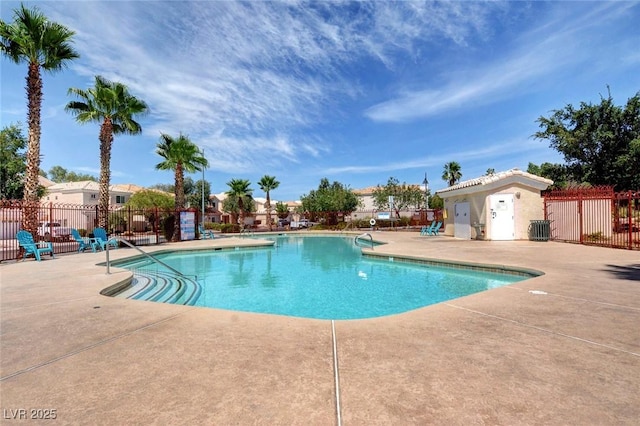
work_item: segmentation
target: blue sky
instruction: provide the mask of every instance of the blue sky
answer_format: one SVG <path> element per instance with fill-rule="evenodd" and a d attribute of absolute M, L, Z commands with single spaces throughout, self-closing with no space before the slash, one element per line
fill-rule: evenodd
<path fill-rule="evenodd" d="M 386 183 L 390 176 L 407 183 L 421 183 L 427 171 L 432 191 L 447 186 L 441 178 L 444 163 L 457 160 L 462 166 L 463 180 L 483 175 L 489 167 L 499 171 L 517 167 L 526 170 L 528 163 L 563 162 L 559 154 L 531 135 L 538 130 L 536 119 L 568 104 L 599 101 L 609 85 L 616 104 L 622 105 L 640 89 L 640 2 L 498 2 L 320 2 L 47 1 L 24 3 L 30 7 L 35 5 L 51 19 L 75 31 L 75 46 L 81 57 L 60 73 L 44 75 L 41 152 L 44 171 L 56 164 L 73 171 L 99 175 L 98 124 L 79 125 L 65 110 L 68 87 L 89 88 L 96 74 L 126 84 L 132 93 L 147 102 L 151 112 L 140 120 L 144 133 L 137 136 L 116 136 L 112 151 L 112 183 L 134 183 L 145 186 L 173 182 L 173 173 L 154 170 L 160 159 L 154 152 L 160 133 L 185 134 L 204 149 L 211 166 L 205 175 L 215 193 L 228 190 L 226 183 L 234 177 L 251 180 L 255 196 L 264 196 L 255 183 L 265 174 L 276 176 L 281 186 L 271 194 L 275 200 L 294 200 L 316 188 L 323 177 L 357 188 Z M 1 60 L 1 125 L 26 121 L 25 64 L 15 65 L 5 58 Z M 1 1 L 1 19 L 11 21 L 20 2 Z"/>

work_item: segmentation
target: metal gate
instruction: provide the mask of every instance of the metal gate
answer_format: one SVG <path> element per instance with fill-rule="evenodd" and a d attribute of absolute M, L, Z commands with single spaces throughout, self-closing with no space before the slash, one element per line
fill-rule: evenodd
<path fill-rule="evenodd" d="M 550 221 L 550 236 L 552 240 L 619 248 L 640 250 L 640 191 L 628 191 L 615 193 L 612 187 L 595 187 L 591 188 L 574 188 L 562 190 L 554 190 L 544 193 L 544 203 L 545 219 Z"/>

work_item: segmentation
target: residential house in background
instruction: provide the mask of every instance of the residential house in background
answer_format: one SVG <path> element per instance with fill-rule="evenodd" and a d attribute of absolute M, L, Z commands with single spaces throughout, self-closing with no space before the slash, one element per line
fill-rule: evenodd
<path fill-rule="evenodd" d="M 254 212 L 250 215 L 245 216 L 245 225 L 250 226 L 267 226 L 266 198 L 260 197 L 253 198 L 254 206 Z M 219 222 L 225 223 L 229 223 L 233 220 L 230 212 L 224 211 L 222 206 L 224 201 L 228 196 L 226 192 L 210 195 L 210 202 L 213 207 L 220 214 Z M 283 203 L 288 206 L 289 214 L 288 220 L 297 220 L 296 209 L 301 206 L 301 201 L 288 201 Z M 277 224 L 278 217 L 276 213 L 276 204 L 280 201 L 272 199 L 270 200 L 271 208 L 271 220 Z"/>
<path fill-rule="evenodd" d="M 99 183 L 92 181 L 79 181 L 58 183 L 48 186 L 45 194 L 41 199 L 41 208 L 39 214 L 39 219 L 42 224 L 56 223 L 63 227 L 70 227 L 80 229 L 92 229 L 96 226 L 97 208 L 99 201 Z M 109 187 L 110 203 L 111 208 L 123 207 L 133 194 L 146 188 L 133 184 L 116 184 Z"/>
<path fill-rule="evenodd" d="M 212 194 L 207 197 L 205 208 L 205 212 L 204 221 L 212 223 L 222 223 L 222 214 L 221 210 L 222 204 L 222 200 L 217 196 L 220 194 Z"/>
<path fill-rule="evenodd" d="M 97 205 L 99 200 L 99 183 L 92 181 L 80 181 L 76 182 L 72 182 L 56 183 L 48 187 L 46 193 L 41 200 L 41 202 L 49 202 L 57 204 L 96 205 Z M 109 186 L 110 202 L 110 206 L 122 206 L 135 193 L 145 188 L 132 184 L 117 184 Z"/>
<path fill-rule="evenodd" d="M 361 204 L 359 208 L 353 213 L 351 217 L 353 220 L 373 218 L 377 219 L 380 218 L 386 218 L 393 217 L 393 214 L 387 210 L 378 210 L 375 205 L 374 200 L 374 192 L 379 186 L 371 186 L 351 191 L 360 198 Z M 420 220 L 420 212 L 416 213 L 416 208 L 406 208 L 399 211 L 400 217 L 416 218 L 416 220 Z M 424 185 L 414 185 L 422 190 L 424 192 Z"/>

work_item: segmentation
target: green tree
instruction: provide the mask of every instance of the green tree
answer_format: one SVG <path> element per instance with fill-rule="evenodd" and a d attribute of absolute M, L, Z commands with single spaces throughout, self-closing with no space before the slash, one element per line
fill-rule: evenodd
<path fill-rule="evenodd" d="M 355 211 L 360 203 L 358 196 L 346 186 L 336 181 L 330 184 L 328 178 L 322 178 L 318 188 L 319 189 L 310 191 L 310 194 L 301 196 L 301 201 L 303 210 L 312 214 L 323 216 L 327 224 L 336 224 L 340 213 L 346 216 Z"/>
<path fill-rule="evenodd" d="M 175 185 L 171 184 L 165 184 L 157 183 L 159 184 L 155 184 L 148 187 L 150 189 L 155 189 L 166 192 L 170 193 L 174 193 L 175 189 Z"/>
<path fill-rule="evenodd" d="M 130 94 L 126 86 L 118 82 L 112 82 L 100 76 L 95 76 L 95 86 L 88 89 L 70 88 L 67 93 L 77 96 L 81 101 L 71 101 L 66 105 L 65 109 L 74 115 L 79 123 L 97 122 L 101 123 L 99 135 L 100 147 L 99 210 L 98 224 L 106 229 L 108 220 L 107 214 L 109 205 L 110 166 L 111 150 L 115 134 L 129 134 L 133 135 L 141 133 L 142 129 L 139 123 L 134 119 L 147 113 L 147 105 L 141 100 Z"/>
<path fill-rule="evenodd" d="M 449 186 L 452 186 L 459 182 L 460 178 L 462 177 L 461 168 L 460 164 L 454 161 L 445 164 L 442 176 L 442 179 L 447 182 Z"/>
<path fill-rule="evenodd" d="M 175 209 L 184 209 L 185 205 L 184 180 L 184 172 L 192 173 L 202 169 L 208 165 L 207 159 L 203 156 L 197 145 L 192 142 L 187 136 L 181 134 L 176 138 L 170 136 L 166 134 L 161 134 L 160 141 L 157 145 L 156 153 L 164 159 L 156 165 L 156 169 L 161 170 L 170 170 L 174 171 L 175 186 Z M 172 239 L 175 242 L 179 241 L 179 216 L 176 214 L 174 233 Z"/>
<path fill-rule="evenodd" d="M 431 196 L 429 200 L 430 208 L 438 210 L 440 210 L 444 208 L 444 201 L 438 194 L 434 194 L 436 195 Z"/>
<path fill-rule="evenodd" d="M 271 211 L 270 195 L 270 191 L 277 189 L 280 183 L 274 176 L 264 175 L 258 183 L 260 189 L 266 193 L 266 203 L 265 208 L 267 212 L 267 221 L 270 232 L 272 230 Z"/>
<path fill-rule="evenodd" d="M 552 148 L 563 154 L 568 174 L 572 181 L 589 183 L 593 185 L 610 185 L 619 190 L 640 188 L 640 114 L 640 91 L 628 99 L 625 107 L 615 106 L 610 92 L 606 98 L 601 96 L 600 104 L 581 102 L 578 108 L 568 103 L 563 109 L 553 111 L 550 117 L 539 117 L 537 121 L 541 130 L 532 135 L 537 139 L 547 140 Z"/>
<path fill-rule="evenodd" d="M 71 45 L 74 32 L 55 22 L 51 22 L 36 8 L 28 9 L 22 4 L 19 9 L 14 9 L 14 20 L 11 24 L 0 20 L 0 49 L 4 55 L 16 64 L 27 63 L 28 69 L 26 88 L 28 103 L 28 147 L 26 155 L 26 170 L 24 182 L 24 200 L 26 204 L 35 206 L 40 200 L 39 185 L 41 124 L 42 85 L 41 69 L 52 73 L 62 70 L 68 62 L 79 57 Z M 36 235 L 38 223 L 37 209 L 26 209 L 23 218 L 22 228 Z"/>
<path fill-rule="evenodd" d="M 126 207 L 136 209 L 145 209 L 159 207 L 157 208 L 169 209 L 173 209 L 175 205 L 175 199 L 171 196 L 152 189 L 146 189 L 137 192 L 131 196 L 124 206 Z"/>
<path fill-rule="evenodd" d="M 396 217 L 400 217 L 400 211 L 411 207 L 418 208 L 424 205 L 425 201 L 425 195 L 423 190 L 417 185 L 408 185 L 405 183 L 400 184 L 397 178 L 390 177 L 386 185 L 382 186 L 378 185 L 373 191 L 373 198 L 374 206 L 380 210 L 388 210 L 392 207 L 389 202 L 389 197 L 393 196 L 393 207 Z"/>
<path fill-rule="evenodd" d="M 580 184 L 582 182 L 577 182 L 573 181 L 570 172 L 566 166 L 562 164 L 549 163 L 547 162 L 543 163 L 539 166 L 530 162 L 528 165 L 527 172 L 539 176 L 549 179 L 554 180 L 553 188 L 565 188 L 570 185 Z"/>
<path fill-rule="evenodd" d="M 283 219 L 288 217 L 289 215 L 289 208 L 288 204 L 280 202 L 276 202 L 276 207 L 275 205 L 276 211 L 276 215 L 277 213 L 278 218 Z"/>
<path fill-rule="evenodd" d="M 222 203 L 222 210 L 231 214 L 232 218 L 232 224 L 237 224 L 240 217 L 240 209 L 239 202 L 238 198 L 234 197 L 227 197 Z M 252 196 L 248 195 L 242 198 L 242 211 L 243 219 L 248 216 L 255 212 L 255 206 L 254 201 Z"/>
<path fill-rule="evenodd" d="M 60 166 L 54 166 L 49 170 L 48 174 L 51 180 L 57 183 L 64 182 L 92 181 L 96 182 L 97 180 L 93 175 L 87 174 L 76 173 L 72 171 L 70 172 L 64 168 Z"/>
<path fill-rule="evenodd" d="M 211 189 L 210 188 L 210 183 L 206 181 L 198 180 L 193 184 L 193 188 L 190 193 L 186 194 L 187 203 L 190 207 L 194 207 L 201 211 L 202 209 L 202 200 L 203 188 L 204 190 L 205 212 L 207 206 Z"/>
<path fill-rule="evenodd" d="M 160 226 L 163 230 L 165 237 L 168 235 L 167 239 L 171 239 L 175 228 L 175 216 L 171 212 L 174 208 L 174 197 L 171 195 L 162 191 L 151 189 L 146 189 L 137 192 L 131 196 L 125 205 L 126 208 L 135 209 L 141 209 L 148 223 L 155 224 L 158 219 L 160 222 Z M 156 211 L 157 207 L 161 211 Z M 168 221 L 171 225 L 166 225 Z"/>
<path fill-rule="evenodd" d="M 66 169 L 60 166 L 53 166 L 53 167 L 49 169 L 47 175 L 49 179 L 55 182 L 64 182 L 68 172 Z"/>
<path fill-rule="evenodd" d="M 183 188 L 185 196 L 186 197 L 195 193 L 200 194 L 197 190 L 200 189 L 196 187 L 196 184 L 192 178 L 188 176 L 185 176 L 183 182 Z M 195 170 L 199 171 L 202 169 L 197 169 Z"/>
<path fill-rule="evenodd" d="M 227 183 L 230 189 L 226 193 L 231 200 L 229 206 L 233 205 L 233 200 L 235 199 L 237 203 L 236 207 L 239 217 L 239 221 L 242 229 L 244 227 L 245 207 L 248 204 L 254 204 L 246 202 L 252 199 L 252 193 L 253 191 L 250 187 L 250 181 L 242 179 L 233 179 Z M 225 206 L 225 211 L 233 211 L 226 208 Z"/>
<path fill-rule="evenodd" d="M 12 124 L 0 130 L 0 199 L 22 199 L 24 194 L 24 176 L 26 168 L 25 160 L 26 156 L 24 151 L 27 146 L 27 139 L 23 136 L 21 128 L 19 124 Z"/>

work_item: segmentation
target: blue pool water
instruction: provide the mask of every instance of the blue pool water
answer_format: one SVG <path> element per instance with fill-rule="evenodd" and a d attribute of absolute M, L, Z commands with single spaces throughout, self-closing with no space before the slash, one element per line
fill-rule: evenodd
<path fill-rule="evenodd" d="M 276 240 L 275 247 L 233 250 L 176 252 L 156 255 L 160 260 L 183 273 L 194 274 L 192 286 L 181 299 L 170 302 L 224 309 L 322 319 L 355 319 L 376 317 L 400 313 L 519 281 L 527 278 L 522 276 L 482 272 L 394 262 L 364 257 L 351 239 L 334 237 L 307 237 L 284 236 L 271 238 Z M 134 269 L 136 281 L 145 281 L 138 277 L 157 271 L 166 274 L 166 269 L 146 260 L 119 265 L 119 267 Z M 138 295 L 132 290 L 121 296 L 151 300 L 149 293 Z"/>

